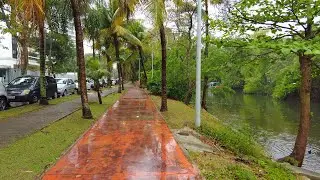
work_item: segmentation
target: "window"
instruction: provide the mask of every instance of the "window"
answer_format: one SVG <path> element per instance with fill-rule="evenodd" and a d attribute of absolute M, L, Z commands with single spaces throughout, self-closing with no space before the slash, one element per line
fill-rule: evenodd
<path fill-rule="evenodd" d="M 17 78 L 10 82 L 9 85 L 18 86 L 24 86 L 32 84 L 37 79 L 34 77 L 19 77 L 21 78 Z"/>

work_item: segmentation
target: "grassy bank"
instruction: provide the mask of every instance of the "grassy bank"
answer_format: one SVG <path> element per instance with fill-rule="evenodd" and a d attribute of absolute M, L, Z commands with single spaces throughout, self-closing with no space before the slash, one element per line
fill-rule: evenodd
<path fill-rule="evenodd" d="M 68 116 L 31 135 L 19 140 L 12 144 L 0 150 L 0 179 L 4 180 L 9 179 L 34 179 L 44 171 L 47 167 L 56 162 L 56 161 L 67 148 L 85 131 L 91 126 L 94 120 L 86 120 L 81 118 L 81 112 L 80 110 Z M 101 105 L 97 103 L 90 103 L 90 107 L 94 116 L 95 120 L 101 116 L 106 110 L 109 107 L 119 98 L 120 94 L 113 94 L 103 98 L 103 104 Z"/>
<path fill-rule="evenodd" d="M 203 141 L 214 147 L 215 151 L 214 153 L 198 153 L 190 152 L 190 157 L 200 170 L 203 177 L 207 179 L 294 179 L 296 178 L 291 172 L 269 158 L 265 154 L 262 147 L 258 144 L 249 136 L 233 130 L 223 124 L 206 111 L 202 111 L 201 115 L 202 117 L 201 128 L 196 129 L 196 131 L 203 135 Z M 194 121 L 195 110 L 191 107 L 186 105 L 181 102 L 172 100 L 168 100 L 168 111 L 163 113 L 162 113 L 168 125 L 172 129 L 179 129 L 187 126 L 195 130 Z M 160 97 L 152 96 L 152 98 L 159 107 L 161 101 Z"/>
<path fill-rule="evenodd" d="M 0 121 L 11 117 L 15 117 L 20 115 L 26 113 L 38 110 L 47 106 L 40 105 L 37 103 L 33 104 L 29 104 L 18 107 L 12 108 L 9 109 L 4 111 L 0 111 Z M 54 99 L 48 101 L 50 105 L 54 105 L 69 101 L 76 99 L 80 97 L 80 96 L 75 94 L 73 95 L 67 96 Z"/>

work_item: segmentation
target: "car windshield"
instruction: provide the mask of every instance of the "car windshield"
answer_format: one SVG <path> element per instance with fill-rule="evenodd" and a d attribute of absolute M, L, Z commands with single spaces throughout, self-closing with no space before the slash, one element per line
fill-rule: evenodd
<path fill-rule="evenodd" d="M 64 79 L 56 79 L 58 85 L 59 84 L 66 84 L 66 80 Z"/>
<path fill-rule="evenodd" d="M 17 78 L 10 82 L 9 85 L 18 86 L 24 86 L 32 84 L 36 79 L 35 77 L 19 77 L 21 78 Z"/>

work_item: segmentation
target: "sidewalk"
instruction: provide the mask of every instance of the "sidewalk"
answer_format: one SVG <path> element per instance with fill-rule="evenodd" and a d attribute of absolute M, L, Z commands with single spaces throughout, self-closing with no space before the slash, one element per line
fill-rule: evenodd
<path fill-rule="evenodd" d="M 43 179 L 120 179 L 198 179 L 197 172 L 185 156 L 179 146 L 174 139 L 167 125 L 158 112 L 155 106 L 148 95 L 143 90 L 136 88 L 131 88 L 127 93 L 120 98 L 92 128 L 88 130 L 60 160 L 44 174 Z"/>
<path fill-rule="evenodd" d="M 23 114 L 19 116 L 15 117 L 9 118 L 5 121 L 0 121 L 0 148 L 3 147 L 17 139 L 27 135 L 37 130 L 41 129 L 49 124 L 54 122 L 78 110 L 81 106 L 81 101 L 79 97 L 77 99 L 59 104 L 55 105 L 49 105 L 49 106 L 33 112 Z M 112 93 L 117 92 L 117 87 L 113 87 L 113 88 L 106 90 L 102 93 L 102 97 Z M 96 93 L 91 93 L 93 94 L 88 94 L 89 101 L 98 101 Z"/>

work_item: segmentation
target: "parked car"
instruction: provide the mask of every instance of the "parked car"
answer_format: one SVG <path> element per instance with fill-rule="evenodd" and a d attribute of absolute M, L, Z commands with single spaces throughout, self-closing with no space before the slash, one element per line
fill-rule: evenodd
<path fill-rule="evenodd" d="M 86 80 L 86 84 L 87 90 L 88 90 L 92 89 L 94 86 L 94 82 L 92 80 L 88 79 Z M 79 89 L 79 85 L 78 80 L 73 81 L 75 82 L 77 92 Z"/>
<path fill-rule="evenodd" d="M 76 91 L 76 85 L 72 79 L 68 78 L 56 78 L 57 85 L 58 91 L 58 96 L 65 96 L 69 94 L 74 94 Z"/>
<path fill-rule="evenodd" d="M 7 108 L 8 104 L 7 97 L 7 93 L 5 87 L 1 81 L 0 84 L 0 111 L 5 110 Z"/>
<path fill-rule="evenodd" d="M 7 97 L 9 102 L 25 102 L 34 103 L 38 102 L 38 101 L 40 97 L 40 80 L 38 76 L 23 76 L 15 79 L 11 81 L 8 85 L 6 89 L 7 91 Z M 46 94 L 47 98 L 51 98 L 53 99 L 57 97 L 58 96 L 56 80 L 54 78 L 46 76 Z"/>
<path fill-rule="evenodd" d="M 209 84 L 208 82 L 208 87 L 210 88 L 214 87 L 212 88 L 219 88 L 220 82 L 210 82 Z"/>

